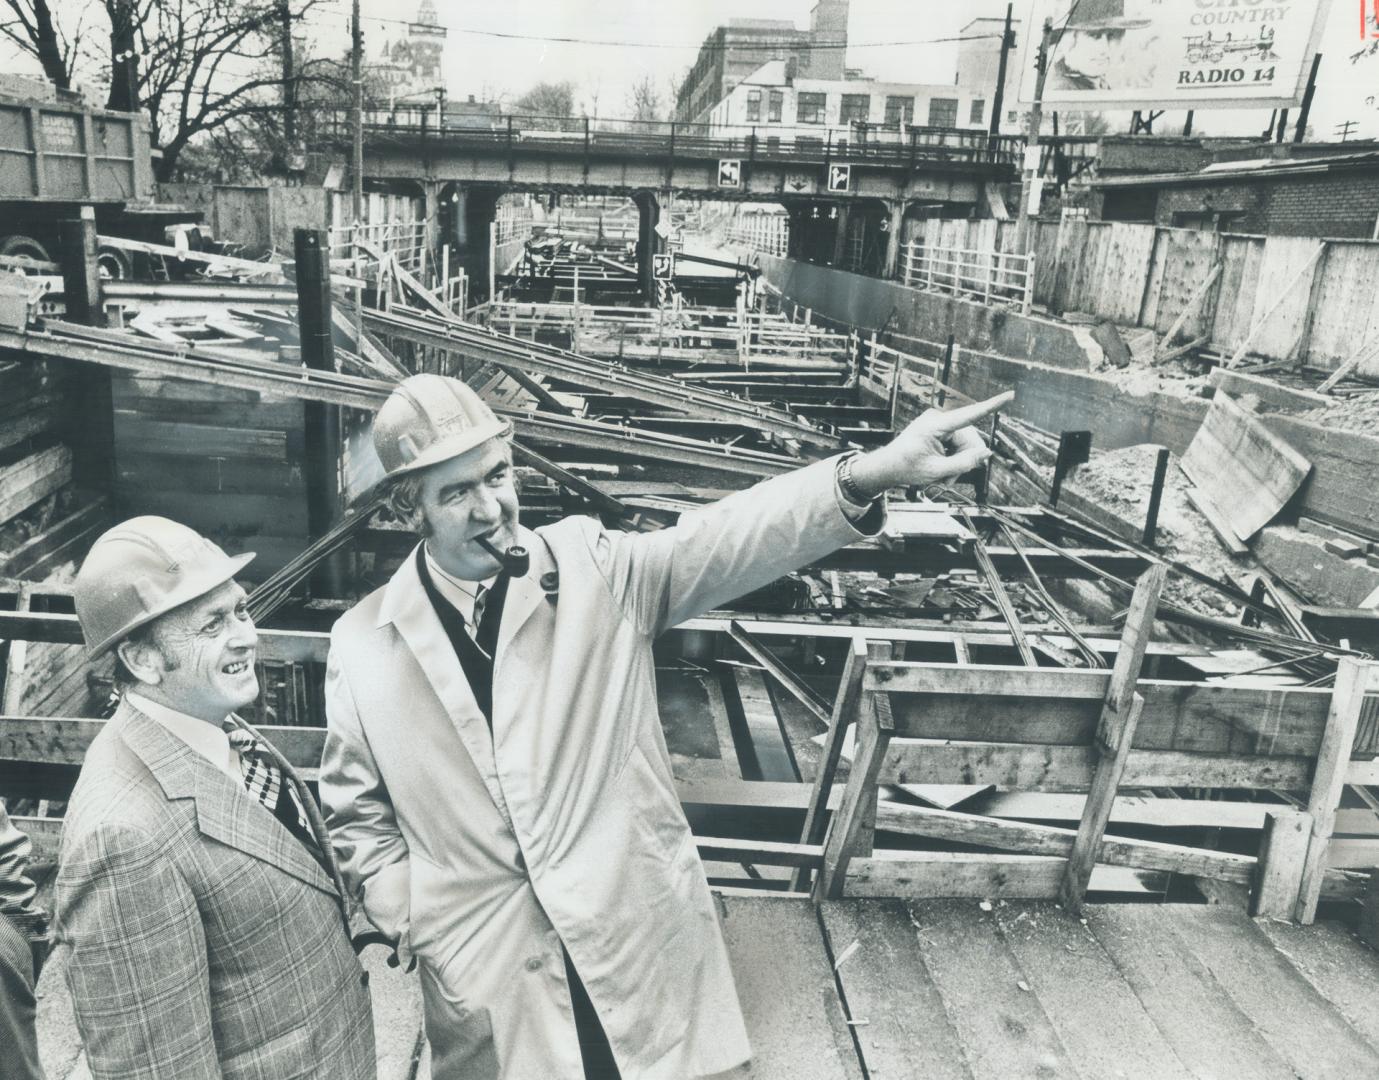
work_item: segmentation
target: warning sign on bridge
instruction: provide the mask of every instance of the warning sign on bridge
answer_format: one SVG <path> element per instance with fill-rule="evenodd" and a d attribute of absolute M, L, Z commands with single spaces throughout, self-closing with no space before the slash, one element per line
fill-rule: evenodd
<path fill-rule="evenodd" d="M 672 254 L 664 253 L 652 255 L 652 275 L 654 280 L 661 281 L 672 281 L 674 276 L 674 258 Z"/>
<path fill-rule="evenodd" d="M 850 188 L 850 164 L 831 164 L 829 167 L 827 188 L 828 192 L 848 192 Z"/>
<path fill-rule="evenodd" d="M 736 189 L 741 188 L 741 159 L 719 159 L 718 166 L 718 187 Z"/>

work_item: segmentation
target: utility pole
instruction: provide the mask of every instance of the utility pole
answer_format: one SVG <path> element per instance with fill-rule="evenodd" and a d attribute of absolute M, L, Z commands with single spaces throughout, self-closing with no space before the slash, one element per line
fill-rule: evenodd
<path fill-rule="evenodd" d="M 989 125 L 989 149 L 994 150 L 999 132 L 1004 103 L 1004 90 L 1007 73 L 1008 54 L 1014 45 L 1014 36 L 1012 28 L 1013 2 L 1007 4 L 998 68 L 998 73 Z"/>
<path fill-rule="evenodd" d="M 1322 53 L 1316 53 L 1313 58 L 1307 83 L 1300 109 L 1293 140 L 1294 143 L 1300 143 L 1304 141 L 1310 111 L 1316 88 L 1317 74 L 1322 57 Z"/>
<path fill-rule="evenodd" d="M 282 64 L 283 138 L 285 163 L 291 156 L 296 143 L 296 122 L 297 90 L 295 78 L 291 20 L 290 0 L 279 0 L 278 9 L 280 24 Z"/>
<path fill-rule="evenodd" d="M 362 219 L 363 169 L 362 101 L 362 33 L 360 0 L 353 0 L 351 61 L 353 94 L 352 109 L 353 155 L 352 215 L 354 230 L 358 230 Z"/>
<path fill-rule="evenodd" d="M 1037 70 L 1035 89 L 1026 132 L 1025 157 L 1022 170 L 1020 200 L 1015 248 L 1016 253 L 1026 254 L 1031 250 L 1033 238 L 1032 217 L 1030 210 L 1031 192 L 1038 187 L 1040 159 L 1039 136 L 1042 123 L 1042 98 L 1047 72 L 1053 29 L 1051 19 L 1046 18 L 1043 25 L 1041 43 L 1038 51 L 1036 64 Z"/>
<path fill-rule="evenodd" d="M 362 62 L 362 30 L 360 0 L 353 0 L 351 65 L 353 89 L 352 116 L 352 221 L 350 254 L 357 259 L 358 253 L 357 241 L 362 227 L 363 203 Z M 353 303 L 359 350 L 362 355 L 364 337 L 362 289 L 356 286 L 353 297 Z"/>

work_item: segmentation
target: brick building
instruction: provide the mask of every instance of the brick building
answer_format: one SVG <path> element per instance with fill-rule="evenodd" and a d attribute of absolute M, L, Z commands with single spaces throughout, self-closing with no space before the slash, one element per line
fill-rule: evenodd
<path fill-rule="evenodd" d="M 707 123 L 711 110 L 743 80 L 769 60 L 788 61 L 799 76 L 829 80 L 844 78 L 849 0 L 816 0 L 808 30 L 798 29 L 788 20 L 738 18 L 716 28 L 704 41 L 693 66 L 677 92 L 675 119 L 682 122 Z"/>
<path fill-rule="evenodd" d="M 1348 153 L 1320 153 L 1315 143 L 1298 156 L 1220 161 L 1193 172 L 1100 178 L 1091 185 L 1101 195 L 1103 220 L 1150 222 L 1162 225 L 1272 235 L 1299 235 L 1365 239 L 1379 237 L 1379 145 L 1362 148 L 1347 143 Z"/>

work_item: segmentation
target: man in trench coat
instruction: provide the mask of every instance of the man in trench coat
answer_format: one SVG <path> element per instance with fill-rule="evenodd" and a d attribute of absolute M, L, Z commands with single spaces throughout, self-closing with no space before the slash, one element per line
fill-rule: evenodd
<path fill-rule="evenodd" d="M 418 374 L 397 387 L 376 418 L 373 441 L 388 475 L 392 505 L 424 538 L 387 584 L 353 607 L 333 628 L 326 687 L 328 728 L 321 778 L 322 801 L 348 884 L 360 889 L 366 914 L 396 944 L 402 960 L 419 959 L 434 1080 L 557 1080 L 584 1077 L 677 1080 L 723 1072 L 749 1059 L 750 1049 L 712 896 L 679 802 L 657 709 L 652 641 L 660 632 L 879 529 L 885 514 L 878 497 L 891 486 L 955 477 L 989 454 L 971 423 L 1010 399 L 923 417 L 884 449 L 817 462 L 684 516 L 675 527 L 642 535 L 607 531 L 591 518 L 571 517 L 534 532 L 519 526 L 506 428 L 463 382 Z M 509 574 L 481 541 L 501 551 L 518 544 L 530 552 L 530 569 Z"/>

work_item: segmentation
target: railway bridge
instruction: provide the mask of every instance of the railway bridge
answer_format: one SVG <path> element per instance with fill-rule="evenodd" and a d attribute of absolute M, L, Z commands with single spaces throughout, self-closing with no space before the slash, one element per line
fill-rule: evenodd
<path fill-rule="evenodd" d="M 675 196 L 779 203 L 791 214 L 791 255 L 833 263 L 847 236 L 861 231 L 875 250 L 884 251 L 882 271 L 894 267 L 905 215 L 1003 206 L 999 189 L 1017 178 L 1022 139 L 967 129 L 856 124 L 846 127 L 779 125 L 732 126 L 518 115 L 486 117 L 482 126 L 437 125 L 438 110 L 371 111 L 363 124 L 365 180 L 411 185 L 425 197 L 432 241 L 449 242 L 474 283 L 488 281 L 488 230 L 499 197 L 510 192 L 629 195 L 640 209 L 637 257 L 646 290 L 650 294 L 651 257 L 663 243 L 656 231 L 662 200 Z M 339 149 L 347 148 L 351 134 L 346 113 L 330 117 Z"/>

